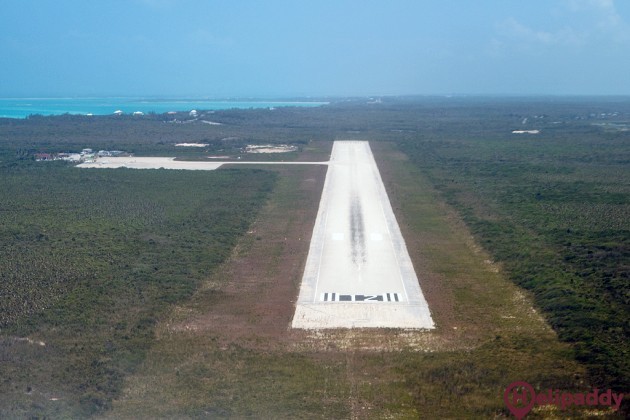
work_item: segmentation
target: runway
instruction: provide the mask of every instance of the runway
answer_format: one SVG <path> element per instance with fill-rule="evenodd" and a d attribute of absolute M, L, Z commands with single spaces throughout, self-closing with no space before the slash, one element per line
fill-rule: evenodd
<path fill-rule="evenodd" d="M 434 327 L 428 305 L 423 295 L 403 238 L 396 220 L 368 142 L 362 141 L 336 141 L 333 146 L 331 157 L 314 229 L 292 325 L 293 328 L 312 329 L 368 327 L 419 329 L 430 329 Z"/>

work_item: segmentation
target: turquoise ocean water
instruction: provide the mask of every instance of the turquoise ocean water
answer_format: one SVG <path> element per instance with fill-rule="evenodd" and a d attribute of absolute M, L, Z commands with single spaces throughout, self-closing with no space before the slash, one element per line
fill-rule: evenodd
<path fill-rule="evenodd" d="M 108 115 L 120 110 L 127 114 L 139 111 L 145 113 L 154 112 L 159 114 L 171 111 L 209 110 L 261 108 L 271 108 L 289 106 L 303 106 L 310 107 L 324 105 L 328 102 L 290 101 L 233 101 L 191 100 L 131 98 L 113 97 L 111 98 L 0 98 L 0 118 L 24 118 L 30 115 L 44 115 L 79 114 Z"/>

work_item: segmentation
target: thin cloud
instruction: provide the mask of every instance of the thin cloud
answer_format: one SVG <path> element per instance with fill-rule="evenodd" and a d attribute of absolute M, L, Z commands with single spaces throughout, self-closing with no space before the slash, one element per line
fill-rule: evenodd
<path fill-rule="evenodd" d="M 626 44 L 630 43 L 630 26 L 619 13 L 613 0 L 565 0 L 558 14 L 565 23 L 560 27 L 555 27 L 536 28 L 531 24 L 510 16 L 495 25 L 495 34 L 490 41 L 489 50 L 492 54 L 498 54 L 502 51 L 509 48 L 517 48 L 523 50 L 545 47 L 579 48 L 588 45 Z"/>
<path fill-rule="evenodd" d="M 575 46 L 583 44 L 584 40 L 584 36 L 569 26 L 553 31 L 540 30 L 534 29 L 524 24 L 512 17 L 510 17 L 497 25 L 498 32 L 505 38 L 510 38 L 526 45 L 537 44 L 537 45 L 564 46 Z"/>
<path fill-rule="evenodd" d="M 616 13 L 615 7 L 614 0 L 565 0 L 568 8 L 572 11 L 581 11 L 597 9 L 609 13 Z"/>
<path fill-rule="evenodd" d="M 597 28 L 601 31 L 620 35 L 627 40 L 630 33 L 630 28 L 618 12 L 614 0 L 566 0 L 568 9 L 572 12 L 577 13 L 582 13 L 590 15 L 594 19 Z"/>

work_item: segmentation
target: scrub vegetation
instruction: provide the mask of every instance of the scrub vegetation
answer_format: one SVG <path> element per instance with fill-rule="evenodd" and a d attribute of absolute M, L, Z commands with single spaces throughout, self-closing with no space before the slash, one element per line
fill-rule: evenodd
<path fill-rule="evenodd" d="M 275 418 L 324 417 L 413 417 L 428 413 L 440 417 L 509 415 L 502 401 L 502 392 L 511 381 L 526 380 L 538 390 L 590 391 L 595 387 L 624 393 L 629 389 L 630 295 L 629 272 L 630 204 L 630 98 L 385 98 L 380 102 L 353 99 L 318 108 L 218 111 L 200 117 L 223 125 L 211 125 L 185 116 L 149 115 L 141 117 L 36 116 L 25 120 L 0 120 L 0 277 L 0 416 L 85 416 L 97 413 L 134 418 L 150 411 L 154 416 L 243 417 L 270 414 Z M 321 169 L 224 169 L 214 172 L 107 170 L 78 170 L 63 162 L 33 162 L 33 153 L 73 151 L 84 148 L 125 150 L 140 155 L 177 156 L 184 159 L 205 159 L 208 154 L 239 156 L 243 145 L 273 143 L 298 145 L 299 151 L 273 159 L 324 160 L 334 139 L 369 139 L 438 328 L 429 333 L 331 331 L 317 336 L 287 330 L 317 205 L 323 174 Z M 174 147 L 179 142 L 209 143 L 205 149 Z M 513 130 L 539 130 L 539 134 L 512 134 Z M 534 415 L 558 415 L 542 410 Z"/>
<path fill-rule="evenodd" d="M 630 361 L 628 354 L 630 325 L 630 131 L 605 131 L 592 124 L 593 112 L 578 114 L 582 119 L 567 121 L 562 108 L 550 106 L 537 112 L 538 120 L 531 113 L 514 116 L 513 124 L 526 118 L 536 121 L 529 126 L 542 130 L 539 135 L 504 134 L 492 126 L 470 136 L 457 136 L 464 124 L 451 118 L 436 119 L 434 128 L 422 132 L 420 137 L 400 142 L 401 148 L 432 182 L 446 200 L 458 210 L 483 247 L 500 263 L 515 283 L 532 292 L 537 305 L 563 341 L 572 343 L 576 358 L 589 368 L 590 378 L 597 386 L 622 391 L 630 388 Z M 608 112 L 595 114 L 597 118 L 630 119 L 627 109 L 610 103 Z M 621 108 L 623 116 L 615 115 Z"/>
<path fill-rule="evenodd" d="M 0 200 L 0 333 L 0 417 L 57 415 L 84 416 L 107 409 L 120 390 L 125 375 L 133 371 L 152 344 L 154 324 L 171 305 L 191 296 L 203 278 L 225 260 L 238 237 L 244 232 L 272 187 L 275 179 L 272 173 L 252 170 L 208 172 L 111 170 L 101 171 L 80 170 L 53 161 L 44 165 L 27 162 L 19 162 L 1 167 Z"/>

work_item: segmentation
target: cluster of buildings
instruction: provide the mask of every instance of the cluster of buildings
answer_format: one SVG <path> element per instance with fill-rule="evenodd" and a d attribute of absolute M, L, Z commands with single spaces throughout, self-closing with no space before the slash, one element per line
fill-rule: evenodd
<path fill-rule="evenodd" d="M 198 111 L 193 109 L 189 112 L 189 116 L 193 117 L 197 117 L 198 115 Z M 144 112 L 140 111 L 136 111 L 131 114 L 134 116 L 145 116 Z M 112 114 L 118 116 L 123 115 L 126 113 L 125 112 L 121 110 L 117 110 Z M 166 114 L 173 115 L 177 114 L 179 113 L 174 111 L 170 111 Z M 87 114 L 90 115 L 92 114 Z"/>
<path fill-rule="evenodd" d="M 137 116 L 143 116 L 144 114 L 144 113 L 140 111 L 136 111 L 132 113 L 132 115 Z M 124 111 L 120 110 L 116 110 L 113 114 L 119 116 L 124 114 Z"/>
<path fill-rule="evenodd" d="M 102 150 L 95 152 L 90 148 L 85 148 L 80 152 L 76 152 L 42 153 L 36 153 L 34 156 L 36 161 L 45 161 L 62 160 L 79 163 L 84 162 L 90 163 L 95 161 L 97 157 L 105 157 L 126 155 L 127 152 L 115 150 Z"/>

